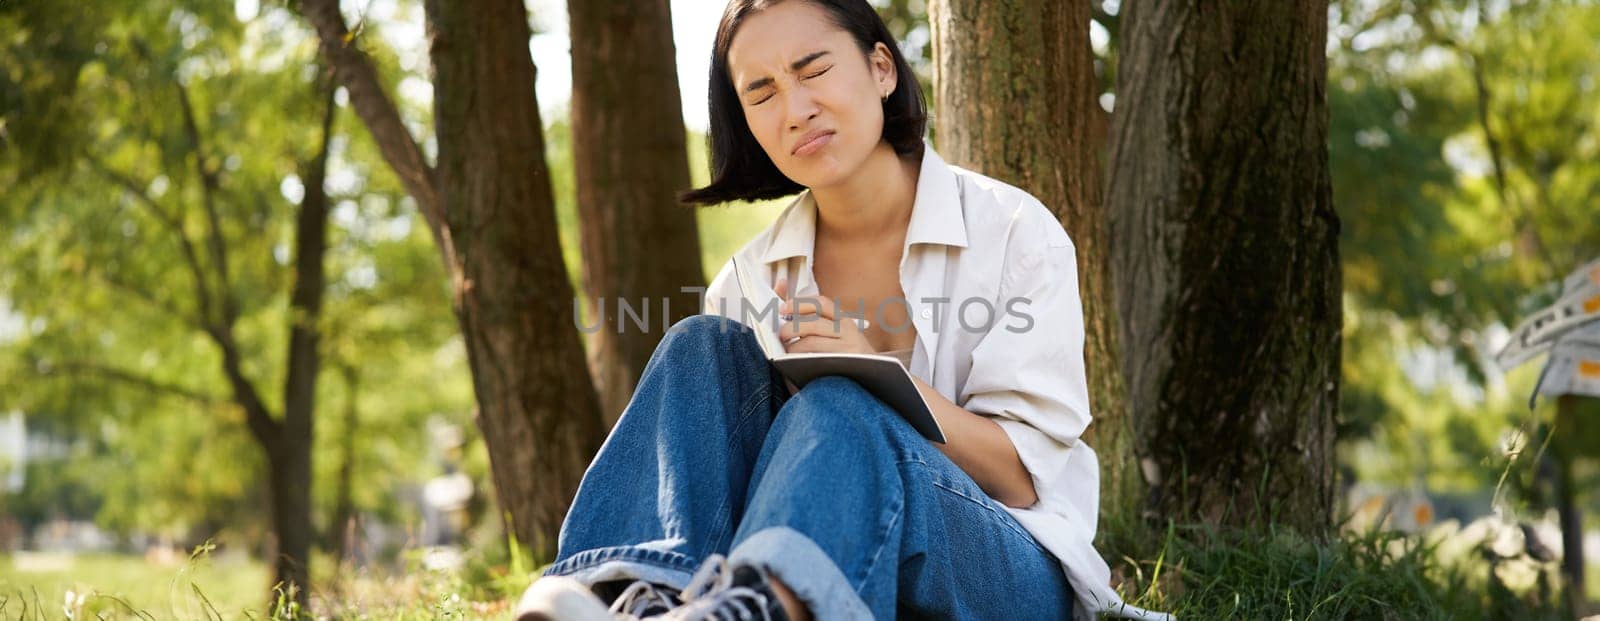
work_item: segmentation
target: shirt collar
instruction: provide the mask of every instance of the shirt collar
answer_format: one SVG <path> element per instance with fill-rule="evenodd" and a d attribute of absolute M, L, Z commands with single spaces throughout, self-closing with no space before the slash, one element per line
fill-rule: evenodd
<path fill-rule="evenodd" d="M 956 173 L 925 140 L 912 212 L 906 235 L 905 250 L 917 242 L 963 247 L 969 245 Z M 808 264 L 813 257 L 817 207 L 810 190 L 806 188 L 781 216 L 772 233 L 763 261 L 769 263 L 797 256 L 805 256 Z"/>

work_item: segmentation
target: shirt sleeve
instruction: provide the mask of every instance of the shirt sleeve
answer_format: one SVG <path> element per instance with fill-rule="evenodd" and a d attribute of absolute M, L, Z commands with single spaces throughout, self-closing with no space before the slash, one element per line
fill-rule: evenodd
<path fill-rule="evenodd" d="M 1032 478 L 1039 501 L 1070 500 L 1054 498 L 1069 489 L 1062 479 L 1070 474 L 1072 449 L 1091 421 L 1083 350 L 1084 332 L 1074 245 L 1054 217 L 1043 218 L 1016 218 L 999 286 L 995 322 L 972 350 L 970 372 L 960 395 L 962 408 L 992 418 L 1009 437 Z"/>

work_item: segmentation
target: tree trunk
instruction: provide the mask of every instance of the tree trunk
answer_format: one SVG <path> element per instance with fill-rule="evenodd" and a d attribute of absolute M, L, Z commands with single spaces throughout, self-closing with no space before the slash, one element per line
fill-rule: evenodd
<path fill-rule="evenodd" d="M 527 45 L 530 34 L 527 13 L 521 0 L 492 0 L 467 4 L 448 0 L 428 0 L 424 5 L 431 37 L 438 146 L 437 185 L 441 212 L 454 247 L 452 256 L 457 282 L 454 304 L 466 344 L 479 406 L 477 420 L 488 450 L 500 505 L 511 513 L 515 535 L 540 558 L 554 558 L 560 527 L 583 473 L 603 439 L 596 394 L 590 379 L 572 312 L 573 293 L 562 259 L 538 106 L 534 89 L 535 69 Z"/>
<path fill-rule="evenodd" d="M 1555 468 L 1555 487 L 1554 502 L 1562 535 L 1562 551 L 1561 570 L 1564 580 L 1563 588 L 1564 602 L 1569 611 L 1567 617 L 1576 619 L 1588 614 L 1587 610 L 1585 553 L 1583 545 L 1584 532 L 1580 498 L 1582 488 L 1574 466 L 1580 455 L 1578 446 L 1567 437 L 1552 443 L 1546 458 L 1553 461 Z M 1568 393 L 1557 398 L 1556 426 L 1570 428 L 1577 427 L 1579 402 L 1587 397 Z"/>
<path fill-rule="evenodd" d="M 355 439 L 359 423 L 358 394 L 359 384 L 359 370 L 354 365 L 341 365 L 341 371 L 346 389 L 345 409 L 340 436 L 340 465 L 336 482 L 335 505 L 332 518 L 328 526 L 328 550 L 334 557 L 336 572 L 349 555 L 354 528 L 352 521 L 355 513 L 353 494 L 353 479 L 355 467 Z"/>
<path fill-rule="evenodd" d="M 635 385 L 667 326 L 698 311 L 696 294 L 681 289 L 705 285 L 694 211 L 677 205 L 675 194 L 690 184 L 669 7 L 667 0 L 569 0 L 573 82 L 571 116 L 586 295 L 597 312 L 598 329 L 593 333 L 590 350 L 591 368 L 600 393 L 604 421 L 609 428 L 629 402 Z M 639 322 L 620 308 L 623 303 L 638 314 Z"/>
<path fill-rule="evenodd" d="M 1097 86 L 1088 34 L 1090 8 L 1087 0 L 1053 2 L 969 0 L 936 0 L 930 8 L 935 60 L 936 128 L 941 153 L 952 162 L 987 174 L 1028 190 L 1054 211 L 1073 240 L 1077 252 L 1086 337 L 1085 351 L 1094 420 L 1086 437 L 1096 448 L 1102 465 L 1102 504 L 1120 511 L 1128 510 L 1134 497 L 1132 449 L 1118 349 L 1107 225 L 1101 202 L 1100 145 L 1093 130 L 1103 114 L 1096 101 Z"/>
<path fill-rule="evenodd" d="M 300 445 L 290 442 L 282 442 L 268 452 L 268 479 L 275 546 L 273 554 L 274 580 L 276 586 L 282 589 L 286 600 L 298 604 L 301 610 L 306 610 L 309 600 L 309 562 L 313 529 L 310 517 L 310 451 L 309 442 Z M 269 609 L 276 609 L 278 599 L 275 594 L 269 597 Z"/>
<path fill-rule="evenodd" d="M 290 296 L 288 353 L 284 389 L 284 416 L 276 438 L 264 443 L 268 458 L 273 523 L 277 541 L 274 563 L 277 583 L 290 590 L 303 611 L 308 601 L 310 552 L 314 532 L 311 517 L 313 418 L 320 361 L 318 324 L 325 288 L 324 258 L 327 250 L 327 230 L 330 207 L 324 186 L 333 118 L 336 112 L 332 88 L 327 89 L 322 127 L 324 144 L 303 172 L 306 191 L 296 219 L 294 279 Z"/>
<path fill-rule="evenodd" d="M 1326 142 L 1326 1 L 1174 2 L 1133 0 L 1124 4 L 1107 199 L 1116 244 L 1113 249 L 1129 397 L 1155 514 L 1176 520 L 1245 525 L 1276 522 L 1321 535 L 1330 525 L 1334 503 L 1332 458 L 1339 377 L 1341 310 L 1337 240 L 1340 227 L 1331 202 Z"/>
<path fill-rule="evenodd" d="M 462 328 L 478 404 L 477 423 L 484 437 L 500 507 L 512 515 L 510 530 L 540 558 L 554 558 L 560 525 L 585 469 L 602 442 L 604 430 L 572 313 L 572 291 L 562 259 L 534 84 L 535 67 L 527 47 L 530 31 L 522 2 L 497 0 L 475 3 L 425 1 L 435 75 L 434 103 L 439 162 L 431 169 L 378 79 L 376 70 L 344 23 L 337 0 L 301 0 L 297 6 L 317 31 L 321 50 L 388 162 L 413 196 L 437 243 L 454 290 L 453 307 Z"/>

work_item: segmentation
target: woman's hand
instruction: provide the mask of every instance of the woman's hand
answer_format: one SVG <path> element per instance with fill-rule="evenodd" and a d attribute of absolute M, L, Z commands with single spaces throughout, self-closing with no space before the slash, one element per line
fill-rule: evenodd
<path fill-rule="evenodd" d="M 838 310 L 836 303 L 826 296 L 796 300 L 790 299 L 786 280 L 779 280 L 774 289 L 783 301 L 778 310 L 780 317 L 789 318 L 780 326 L 779 337 L 788 352 L 872 353 L 876 353 L 854 317 L 835 314 Z"/>

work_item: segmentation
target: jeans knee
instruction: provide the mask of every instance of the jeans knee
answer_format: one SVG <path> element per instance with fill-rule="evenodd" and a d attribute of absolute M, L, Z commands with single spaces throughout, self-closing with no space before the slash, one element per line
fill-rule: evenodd
<path fill-rule="evenodd" d="M 915 440 L 916 432 L 890 407 L 874 396 L 854 380 L 838 376 L 827 376 L 810 381 L 780 408 L 766 442 L 794 448 L 803 453 L 824 451 L 822 460 L 809 462 L 839 477 L 865 476 L 870 472 L 884 472 L 864 465 L 870 463 L 888 467 L 908 452 L 906 447 Z"/>
<path fill-rule="evenodd" d="M 738 344 L 739 340 L 753 338 L 753 334 L 748 327 L 738 322 L 714 315 L 689 315 L 670 326 L 657 348 L 674 353 L 682 353 L 702 362 L 711 352 L 727 350 Z"/>
<path fill-rule="evenodd" d="M 658 346 L 645 373 L 652 381 L 640 381 L 655 386 L 672 386 L 674 390 L 695 395 L 698 402 L 705 403 L 721 400 L 722 410 L 733 416 L 742 416 L 745 411 L 770 398 L 770 369 L 755 342 L 753 332 L 743 324 L 714 315 L 693 315 L 680 320 L 671 326 Z M 704 418 L 699 407 L 667 409 L 662 416 L 664 424 L 695 424 Z"/>
<path fill-rule="evenodd" d="M 700 335 L 719 334 L 733 330 L 734 325 L 743 325 L 718 315 L 700 314 L 685 317 L 679 320 L 668 329 L 668 333 L 680 333 Z"/>
<path fill-rule="evenodd" d="M 898 414 L 854 380 L 843 376 L 825 376 L 811 380 L 785 404 L 780 415 L 792 413 L 795 418 L 804 420 L 810 425 L 847 427 L 855 433 L 886 427 Z"/>
<path fill-rule="evenodd" d="M 700 314 L 686 317 L 678 321 L 668 328 L 667 335 L 692 341 L 713 342 L 739 338 L 737 335 L 750 332 L 749 327 L 737 321 L 716 315 Z"/>

